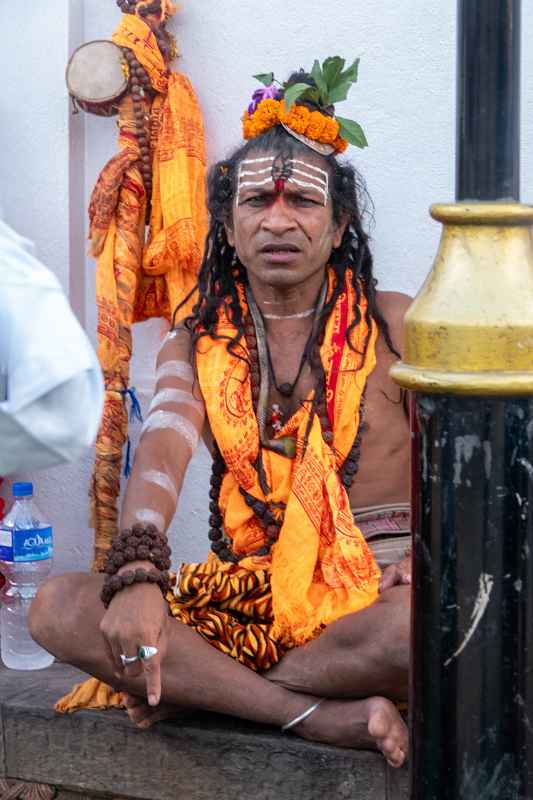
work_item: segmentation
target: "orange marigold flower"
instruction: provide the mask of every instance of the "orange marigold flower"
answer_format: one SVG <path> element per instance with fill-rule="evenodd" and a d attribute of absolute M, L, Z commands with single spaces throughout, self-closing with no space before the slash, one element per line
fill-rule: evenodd
<path fill-rule="evenodd" d="M 326 127 L 327 119 L 325 115 L 318 111 L 313 111 L 310 115 L 308 124 L 305 134 L 309 139 L 322 142 L 322 135 Z"/>
<path fill-rule="evenodd" d="M 328 144 L 333 144 L 339 136 L 339 123 L 335 119 L 331 117 L 327 117 L 326 122 L 322 135 L 321 142 Z"/>
<path fill-rule="evenodd" d="M 280 118 L 280 121 L 299 134 L 304 134 L 309 123 L 309 119 L 312 113 L 305 106 L 294 104 L 289 112 L 285 112 L 283 100 Z"/>
<path fill-rule="evenodd" d="M 280 112 L 280 102 L 273 99 L 266 99 L 260 103 L 252 116 L 255 125 L 259 133 L 262 133 L 271 128 L 278 123 Z"/>
<path fill-rule="evenodd" d="M 249 114 L 245 112 L 242 117 L 243 131 L 243 139 L 247 140 L 254 137 L 254 126 L 251 118 Z"/>
<path fill-rule="evenodd" d="M 340 137 L 339 137 L 333 142 L 333 146 L 338 153 L 343 153 L 348 147 L 348 142 L 344 139 Z"/>

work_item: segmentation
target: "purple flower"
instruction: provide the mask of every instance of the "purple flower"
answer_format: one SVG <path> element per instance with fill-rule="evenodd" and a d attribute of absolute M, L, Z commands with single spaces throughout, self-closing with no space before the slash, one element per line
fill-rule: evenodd
<path fill-rule="evenodd" d="M 248 114 L 251 115 L 255 112 L 260 102 L 267 99 L 272 99 L 276 100 L 280 98 L 281 94 L 280 90 L 275 84 L 271 84 L 270 86 L 258 89 L 253 93 L 252 100 L 248 108 Z"/>

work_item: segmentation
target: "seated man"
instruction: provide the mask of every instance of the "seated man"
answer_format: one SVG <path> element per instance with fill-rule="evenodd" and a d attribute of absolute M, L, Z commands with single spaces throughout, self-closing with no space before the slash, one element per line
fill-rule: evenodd
<path fill-rule="evenodd" d="M 274 90 L 244 117 L 247 143 L 212 169 L 209 181 L 210 228 L 194 314 L 168 335 L 157 361 L 157 388 L 141 438 L 122 511 L 122 534 L 113 541 L 106 576 L 65 575 L 45 584 L 31 610 L 33 636 L 59 659 L 74 665 L 121 691 L 131 718 L 143 728 L 171 713 L 173 706 L 200 708 L 279 726 L 307 739 L 346 747 L 380 749 L 392 766 L 401 766 L 407 754 L 407 730 L 394 702 L 407 698 L 409 608 L 409 564 L 406 558 L 409 467 L 409 431 L 402 395 L 387 373 L 402 349 L 402 321 L 409 299 L 399 294 L 377 292 L 367 235 L 362 226 L 358 178 L 352 166 L 336 159 L 345 145 L 334 118 L 299 103 L 289 113 Z M 214 458 L 210 489 L 210 557 L 206 563 L 185 565 L 169 589 L 163 576 L 169 552 L 162 535 L 173 518 L 185 471 L 203 430 Z M 72 709 L 91 702 L 82 688 L 61 706 Z M 291 81 L 314 83 L 300 72 Z"/>

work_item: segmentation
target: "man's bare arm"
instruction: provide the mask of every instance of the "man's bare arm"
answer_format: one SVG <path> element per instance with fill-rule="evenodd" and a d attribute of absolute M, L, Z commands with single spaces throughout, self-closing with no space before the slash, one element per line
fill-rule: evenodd
<path fill-rule="evenodd" d="M 121 517 L 121 528 L 128 528 L 138 522 L 155 525 L 162 532 L 166 531 L 174 515 L 186 470 L 199 441 L 205 419 L 205 408 L 191 364 L 191 352 L 190 335 L 186 330 L 180 329 L 167 337 L 158 355 L 156 369 L 156 388 L 142 432 L 126 491 Z"/>

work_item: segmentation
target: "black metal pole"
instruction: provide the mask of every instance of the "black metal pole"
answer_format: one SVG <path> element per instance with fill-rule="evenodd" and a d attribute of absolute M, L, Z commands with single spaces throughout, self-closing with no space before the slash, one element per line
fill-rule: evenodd
<path fill-rule="evenodd" d="M 521 0 L 458 0 L 458 54 L 456 195 L 457 201 L 468 200 L 489 201 L 519 199 L 520 119 L 520 72 Z"/>
<path fill-rule="evenodd" d="M 414 504 L 416 532 L 414 575 L 414 659 L 412 677 L 412 800 L 532 800 L 533 792 L 533 538 L 533 398 L 485 399 L 417 394 L 416 399 L 417 430 L 416 449 L 420 481 Z"/>
<path fill-rule="evenodd" d="M 491 396 L 469 389 L 467 374 L 459 394 L 429 394 L 419 390 L 413 396 L 414 434 L 414 474 L 413 663 L 411 683 L 411 800 L 533 800 L 533 397 Z M 458 0 L 459 35 L 457 157 L 457 200 L 483 203 L 519 199 L 520 0 Z M 465 367 L 459 362 L 447 368 L 459 375 Z M 473 300 L 472 320 L 478 311 Z M 507 368 L 512 370 L 512 350 Z"/>

